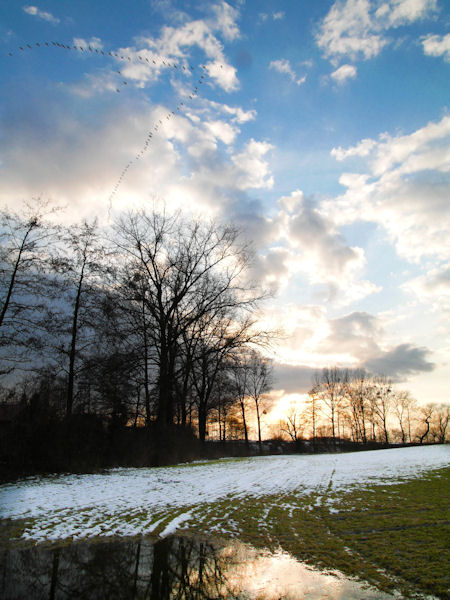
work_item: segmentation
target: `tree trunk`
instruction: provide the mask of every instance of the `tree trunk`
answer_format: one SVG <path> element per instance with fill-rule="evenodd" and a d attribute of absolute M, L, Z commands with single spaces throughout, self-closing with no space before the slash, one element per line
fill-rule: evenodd
<path fill-rule="evenodd" d="M 84 256 L 76 294 L 72 320 L 71 341 L 69 357 L 69 364 L 68 383 L 67 398 L 66 413 L 69 417 L 72 413 L 74 394 L 75 365 L 77 337 L 78 333 L 78 321 L 81 297 L 84 277 L 84 272 L 87 260 L 86 256 Z"/>
<path fill-rule="evenodd" d="M 141 304 L 143 337 L 144 349 L 143 347 L 144 353 L 143 359 L 144 363 L 144 386 L 145 408 L 145 416 L 146 426 L 149 427 L 151 420 L 151 416 L 149 382 L 148 359 L 148 346 L 147 325 L 145 315 L 145 304 L 144 299 Z"/>
<path fill-rule="evenodd" d="M 53 552 L 52 570 L 51 583 L 50 591 L 49 596 L 49 600 L 54 600 L 55 598 L 56 591 L 58 579 L 59 559 L 60 549 L 56 548 Z"/>
<path fill-rule="evenodd" d="M 156 543 L 153 547 L 153 566 L 151 576 L 151 587 L 150 600 L 168 600 L 170 596 L 169 565 L 169 554 L 171 542 L 170 538 L 164 538 Z"/>
<path fill-rule="evenodd" d="M 240 400 L 242 415 L 244 430 L 245 443 L 246 447 L 249 447 L 248 431 L 247 428 L 245 413 L 245 405 L 244 400 Z"/>
<path fill-rule="evenodd" d="M 136 597 L 137 591 L 138 574 L 139 570 L 140 555 L 141 549 L 141 540 L 139 540 L 137 544 L 136 558 L 135 565 L 133 584 L 133 591 L 132 596 L 133 600 Z"/>
<path fill-rule="evenodd" d="M 35 226 L 32 222 L 26 232 L 21 244 L 16 262 L 15 263 L 12 275 L 10 281 L 6 298 L 3 305 L 2 310 L 0 314 L 0 327 L 2 326 L 10 301 L 14 287 L 16 277 L 20 264 L 22 255 L 25 248 L 26 241 L 30 233 Z"/>
<path fill-rule="evenodd" d="M 198 413 L 198 420 L 199 438 L 202 444 L 205 442 L 206 436 L 207 413 L 205 405 L 203 401 L 199 406 Z"/>
<path fill-rule="evenodd" d="M 258 401 L 255 400 L 256 408 L 257 420 L 258 434 L 258 438 L 259 450 L 261 454 L 262 448 L 261 429 L 260 420 L 259 405 Z"/>

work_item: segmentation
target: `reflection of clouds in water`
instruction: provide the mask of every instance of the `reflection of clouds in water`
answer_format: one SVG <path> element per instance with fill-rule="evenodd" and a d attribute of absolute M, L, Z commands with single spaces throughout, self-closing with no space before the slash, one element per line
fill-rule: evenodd
<path fill-rule="evenodd" d="M 233 553 L 235 562 L 226 575 L 231 587 L 240 597 L 258 600 L 314 600 L 330 599 L 337 600 L 382 600 L 392 598 L 391 595 L 383 593 L 376 589 L 350 579 L 337 572 L 330 574 L 316 570 L 298 561 L 287 553 L 279 550 L 274 553 L 265 550 L 259 551 L 250 546 L 235 542 L 223 551 Z"/>

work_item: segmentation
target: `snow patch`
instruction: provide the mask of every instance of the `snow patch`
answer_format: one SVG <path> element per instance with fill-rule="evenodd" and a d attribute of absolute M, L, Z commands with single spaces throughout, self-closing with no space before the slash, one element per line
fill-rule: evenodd
<path fill-rule="evenodd" d="M 252 496 L 259 497 L 272 494 L 317 494 L 317 505 L 333 505 L 332 493 L 352 486 L 395 483 L 398 478 L 415 478 L 429 470 L 450 465 L 450 447 L 441 445 L 339 454 L 273 456 L 255 457 L 238 461 L 217 461 L 191 467 L 185 465 L 167 468 L 114 469 L 102 474 L 68 475 L 29 478 L 21 481 L 0 486 L 0 517 L 6 519 L 30 518 L 35 520 L 26 530 L 22 536 L 38 542 L 75 536 L 90 537 L 98 535 L 138 535 L 152 531 L 166 518 L 169 511 L 186 508 L 189 512 L 184 512 L 170 522 L 161 535 L 168 535 L 199 510 L 203 515 L 209 504 L 222 500 Z M 136 518 L 125 521 L 124 516 L 134 514 Z M 163 517 L 155 523 L 150 515 Z M 141 519 L 142 510 L 149 516 Z M 229 521 L 227 527 L 234 526 Z"/>

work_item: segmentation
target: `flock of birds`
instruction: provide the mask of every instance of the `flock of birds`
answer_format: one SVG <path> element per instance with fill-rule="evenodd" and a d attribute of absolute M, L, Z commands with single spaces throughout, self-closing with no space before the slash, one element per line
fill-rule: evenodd
<path fill-rule="evenodd" d="M 22 46 L 18 46 L 17 51 L 8 53 L 9 57 L 37 48 L 45 47 L 62 49 L 87 54 L 91 53 L 107 57 L 111 57 L 126 62 L 130 62 L 148 63 L 150 67 L 161 68 L 170 68 L 182 72 L 186 72 L 190 74 L 195 74 L 196 70 L 193 65 L 180 64 L 163 57 L 154 55 L 150 58 L 143 55 L 137 54 L 136 57 L 111 51 L 107 52 L 89 45 L 87 46 L 62 44 L 54 41 L 46 41 L 41 43 L 37 42 L 33 45 L 27 43 Z M 188 101 L 193 99 L 198 95 L 199 91 L 198 86 L 203 84 L 205 80 L 205 72 L 207 69 L 205 65 L 199 65 L 200 72 L 194 88 L 187 92 L 183 98 L 174 109 L 152 124 L 149 130 L 142 146 L 135 156 L 127 163 L 113 187 L 108 200 L 110 211 L 112 206 L 112 202 L 129 170 L 136 161 L 140 160 L 149 149 L 154 136 L 164 124 L 165 120 L 169 120 L 174 117 L 177 113 L 182 112 Z M 122 79 L 121 85 L 116 88 L 116 92 L 120 94 L 122 88 L 128 85 L 128 80 Z M 121 71 L 118 69 L 117 74 L 122 75 Z M 222 64 L 219 68 L 223 68 Z"/>

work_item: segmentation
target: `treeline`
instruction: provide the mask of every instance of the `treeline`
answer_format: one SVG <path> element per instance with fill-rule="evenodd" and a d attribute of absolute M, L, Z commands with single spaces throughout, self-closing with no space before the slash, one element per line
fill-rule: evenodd
<path fill-rule="evenodd" d="M 77 464 L 159 464 L 182 458 L 189 445 L 208 438 L 208 422 L 218 423 L 221 440 L 228 439 L 238 414 L 244 438 L 248 444 L 247 405 L 251 398 L 260 424 L 259 401 L 270 386 L 271 364 L 258 352 L 270 342 L 270 334 L 257 328 L 257 309 L 265 296 L 249 279 L 251 252 L 233 226 L 184 219 L 181 214 L 169 216 L 163 212 L 132 211 L 120 216 L 108 230 L 98 227 L 95 221 L 65 227 L 51 223 L 51 215 L 39 201 L 22 216 L 6 210 L 1 214 L 0 283 L 0 375 L 2 379 L 0 425 L 5 433 L 0 450 L 4 464 L 7 460 L 33 468 L 68 468 Z M 129 434 L 130 429 L 140 430 L 132 439 Z"/>
<path fill-rule="evenodd" d="M 446 443 L 449 418 L 449 405 L 434 403 L 419 406 L 407 391 L 397 389 L 388 378 L 381 376 L 373 376 L 361 370 L 353 370 L 331 367 L 316 373 L 313 385 L 309 392 L 305 406 L 303 410 L 293 407 L 285 420 L 280 423 L 273 433 L 296 442 L 306 439 L 311 439 L 313 444 L 317 444 L 318 439 L 328 439 L 335 448 L 345 441 L 366 445 L 398 443 Z"/>
<path fill-rule="evenodd" d="M 271 401 L 266 398 L 272 386 L 272 365 L 263 353 L 275 335 L 258 327 L 258 310 L 266 295 L 250 280 L 251 252 L 234 227 L 212 222 L 208 223 L 155 211 L 132 211 L 122 214 L 109 228 L 100 228 L 95 221 L 66 226 L 56 225 L 52 210 L 39 201 L 20 214 L 5 210 L 0 214 L 0 464 L 6 476 L 43 471 L 79 470 L 117 465 L 146 465 L 163 464 L 204 455 L 208 440 L 243 440 L 240 452 L 269 451 L 262 443 L 262 419 Z M 270 437 L 291 440 L 297 448 L 300 440 L 311 439 L 312 450 L 340 448 L 344 439 L 355 444 L 445 442 L 449 408 L 432 404 L 418 408 L 407 392 L 396 391 L 387 379 L 333 367 L 317 374 L 304 410 L 292 409 L 285 421 L 272 428 Z M 258 438 L 257 446 L 250 448 L 249 437 Z"/>

